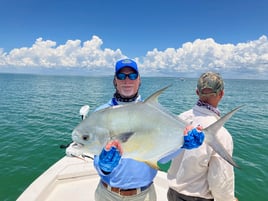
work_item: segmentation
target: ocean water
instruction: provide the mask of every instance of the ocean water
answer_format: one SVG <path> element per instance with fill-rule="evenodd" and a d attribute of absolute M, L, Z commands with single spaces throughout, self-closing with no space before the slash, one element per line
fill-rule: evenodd
<path fill-rule="evenodd" d="M 80 107 L 87 103 L 93 109 L 109 100 L 113 93 L 112 77 L 53 76 L 6 74 L 0 74 L 0 182 L 0 200 L 13 201 L 26 189 L 29 184 L 54 163 L 65 155 L 65 150 L 58 147 L 63 144 L 71 142 L 71 131 L 81 120 L 79 113 Z M 267 201 L 268 186 L 268 80 L 225 80 L 225 95 L 219 106 L 223 115 L 239 105 L 245 105 L 225 125 L 234 138 L 234 158 L 241 169 L 235 169 L 236 195 L 240 201 Z M 154 91 L 167 85 L 172 84 L 159 98 L 159 102 L 176 115 L 191 108 L 195 103 L 197 99 L 195 92 L 196 79 L 190 79 L 143 77 L 140 91 L 144 99 Z"/>

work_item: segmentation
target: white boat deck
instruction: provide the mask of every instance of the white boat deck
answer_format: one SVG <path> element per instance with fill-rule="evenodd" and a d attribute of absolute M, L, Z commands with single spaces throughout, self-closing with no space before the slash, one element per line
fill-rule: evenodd
<path fill-rule="evenodd" d="M 71 157 L 65 156 L 60 160 L 52 166 L 32 183 L 21 195 L 16 201 L 58 201 L 62 200 L 67 201 L 74 201 L 72 200 L 81 201 L 94 201 L 94 196 L 95 190 L 99 182 L 99 177 L 93 165 L 93 161 L 90 159 L 83 160 L 75 157 Z M 154 181 L 155 186 L 157 194 L 157 200 L 161 201 L 165 201 L 167 200 L 166 196 L 168 187 L 166 176 L 166 173 L 159 171 Z"/>

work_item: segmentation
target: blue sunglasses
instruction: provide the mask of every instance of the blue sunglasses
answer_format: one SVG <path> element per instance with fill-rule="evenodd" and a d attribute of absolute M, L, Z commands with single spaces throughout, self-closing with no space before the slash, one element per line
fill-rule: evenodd
<path fill-rule="evenodd" d="M 125 80 L 127 77 L 131 80 L 136 80 L 138 77 L 138 73 L 132 73 L 128 74 L 122 73 L 117 73 L 116 76 L 118 80 Z"/>

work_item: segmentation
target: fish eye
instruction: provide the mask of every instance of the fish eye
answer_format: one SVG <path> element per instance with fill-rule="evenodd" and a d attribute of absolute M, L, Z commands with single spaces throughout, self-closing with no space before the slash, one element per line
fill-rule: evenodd
<path fill-rule="evenodd" d="M 82 139 L 86 141 L 89 140 L 89 135 L 84 135 L 83 134 Z"/>

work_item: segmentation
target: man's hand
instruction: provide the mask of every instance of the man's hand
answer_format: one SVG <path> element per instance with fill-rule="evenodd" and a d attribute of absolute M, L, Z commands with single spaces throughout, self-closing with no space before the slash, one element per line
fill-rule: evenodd
<path fill-rule="evenodd" d="M 113 141 L 109 141 L 106 145 L 105 147 L 106 151 L 108 151 L 112 148 L 110 147 L 114 147 L 117 148 L 121 155 L 122 155 L 123 151 L 120 143 L 118 140 L 111 140 Z"/>
<path fill-rule="evenodd" d="M 116 140 L 115 140 L 108 142 L 105 147 L 102 151 L 99 157 L 99 166 L 102 171 L 106 174 L 109 174 L 118 164 L 122 154 L 122 150 L 120 142 Z"/>
<path fill-rule="evenodd" d="M 188 127 L 187 125 L 184 131 L 184 143 L 182 147 L 182 148 L 189 149 L 198 148 L 202 144 L 204 140 L 204 136 L 205 137 L 203 132 L 202 131 L 203 128 L 201 126 L 197 126 L 195 129 L 193 126 L 189 125 Z"/>

